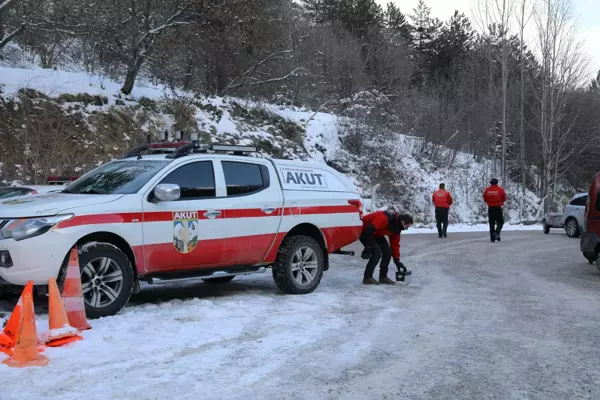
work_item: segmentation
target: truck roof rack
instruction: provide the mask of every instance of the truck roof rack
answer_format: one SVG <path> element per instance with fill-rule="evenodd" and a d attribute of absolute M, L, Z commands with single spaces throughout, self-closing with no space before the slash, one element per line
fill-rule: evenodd
<path fill-rule="evenodd" d="M 216 144 L 206 144 L 195 141 L 185 141 L 169 142 L 165 140 L 161 142 L 153 143 L 148 142 L 147 144 L 138 146 L 127 152 L 122 158 L 136 157 L 142 159 L 142 153 L 155 154 L 166 154 L 166 159 L 174 159 L 193 154 L 207 153 L 210 151 L 215 153 L 220 152 L 229 153 L 240 156 L 245 156 L 249 153 L 258 151 L 255 146 L 247 146 Z"/>

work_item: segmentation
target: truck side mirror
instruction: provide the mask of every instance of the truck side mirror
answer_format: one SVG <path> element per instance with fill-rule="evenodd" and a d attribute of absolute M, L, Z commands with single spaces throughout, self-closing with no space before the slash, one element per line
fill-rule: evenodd
<path fill-rule="evenodd" d="M 160 202 L 164 202 L 175 201 L 179 199 L 181 195 L 181 190 L 178 184 L 158 184 L 154 190 L 154 195 Z"/>

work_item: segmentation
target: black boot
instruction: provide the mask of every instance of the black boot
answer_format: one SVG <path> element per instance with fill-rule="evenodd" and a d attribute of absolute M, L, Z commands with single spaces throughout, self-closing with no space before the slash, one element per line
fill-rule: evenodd
<path fill-rule="evenodd" d="M 379 282 L 372 277 L 364 277 L 363 282 L 363 284 L 372 285 L 380 285 L 380 282 Z"/>
<path fill-rule="evenodd" d="M 380 275 L 379 282 L 382 284 L 394 285 L 397 283 L 395 282 L 387 277 L 388 276 L 382 277 Z"/>
<path fill-rule="evenodd" d="M 497 241 L 501 242 L 500 232 L 496 232 L 495 237 Z"/>

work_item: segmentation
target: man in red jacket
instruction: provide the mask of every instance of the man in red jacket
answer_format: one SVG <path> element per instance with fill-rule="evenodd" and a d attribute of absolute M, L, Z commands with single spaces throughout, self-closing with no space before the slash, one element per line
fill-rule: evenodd
<path fill-rule="evenodd" d="M 498 180 L 494 178 L 490 182 L 491 186 L 485 189 L 483 194 L 483 198 L 488 207 L 488 215 L 490 231 L 490 242 L 501 241 L 500 234 L 504 221 L 502 206 L 503 206 L 507 199 L 504 189 L 498 185 Z"/>
<path fill-rule="evenodd" d="M 359 239 L 365 247 L 362 253 L 361 258 L 369 260 L 365 269 L 363 283 L 366 284 L 395 284 L 395 282 L 387 277 L 389 263 L 392 257 L 397 268 L 406 271 L 406 267 L 400 262 L 400 235 L 401 231 L 406 229 L 413 224 L 413 219 L 411 215 L 407 213 L 401 214 L 397 212 L 387 211 L 378 211 L 363 216 L 363 230 Z M 376 265 L 381 260 L 380 267 L 379 282 L 372 278 Z M 385 237 L 389 236 L 389 244 Z"/>
<path fill-rule="evenodd" d="M 441 183 L 438 190 L 434 191 L 432 198 L 435 208 L 435 212 L 436 224 L 438 232 L 439 238 L 447 237 L 448 216 L 450 207 L 453 203 L 453 199 L 450 193 L 445 190 L 445 184 Z"/>

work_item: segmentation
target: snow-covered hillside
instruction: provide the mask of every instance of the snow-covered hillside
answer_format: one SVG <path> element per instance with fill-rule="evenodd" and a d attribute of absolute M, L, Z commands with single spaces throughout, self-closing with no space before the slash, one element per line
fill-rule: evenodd
<path fill-rule="evenodd" d="M 48 118 L 59 119 L 63 130 L 72 131 L 72 137 L 65 139 L 52 139 L 52 151 L 58 154 L 67 151 L 73 153 L 64 158 L 57 156 L 49 160 L 43 157 L 49 145 L 40 139 L 33 139 L 30 131 L 24 157 L 16 155 L 14 161 L 10 160 L 19 142 L 0 143 L 4 164 L 0 163 L 0 178 L 6 181 L 38 182 L 48 173 L 80 173 L 120 155 L 150 134 L 158 138 L 168 132 L 170 138 L 183 131 L 186 138 L 229 143 L 257 145 L 262 153 L 281 158 L 313 159 L 333 166 L 352 177 L 366 201 L 374 184 L 381 184 L 376 208 L 392 206 L 412 212 L 421 224 L 430 225 L 433 220 L 431 193 L 444 181 L 456 200 L 450 216 L 452 222 L 469 223 L 485 222 L 485 208 L 480 195 L 490 179 L 490 162 L 476 161 L 472 155 L 441 148 L 433 162 L 419 144 L 420 138 L 397 134 L 353 152 L 344 143 L 341 133 L 354 123 L 352 119 L 323 112 L 233 98 L 203 97 L 141 82 L 135 88 L 131 96 L 124 96 L 119 91 L 120 84 L 105 77 L 79 72 L 41 69 L 36 67 L 24 68 L 0 67 L 0 118 L 4 107 L 4 119 L 13 120 L 13 136 L 22 139 L 32 120 Z M 505 187 L 509 195 L 507 218 L 512 222 L 532 220 L 541 200 L 532 192 L 520 197 L 518 185 L 509 182 Z M 52 111 L 51 117 L 32 113 L 41 108 Z M 525 212 L 520 216 L 518 210 L 522 199 Z M 40 126 L 39 130 L 46 134 L 51 127 Z M 68 146 L 68 141 L 75 141 L 76 150 Z"/>

